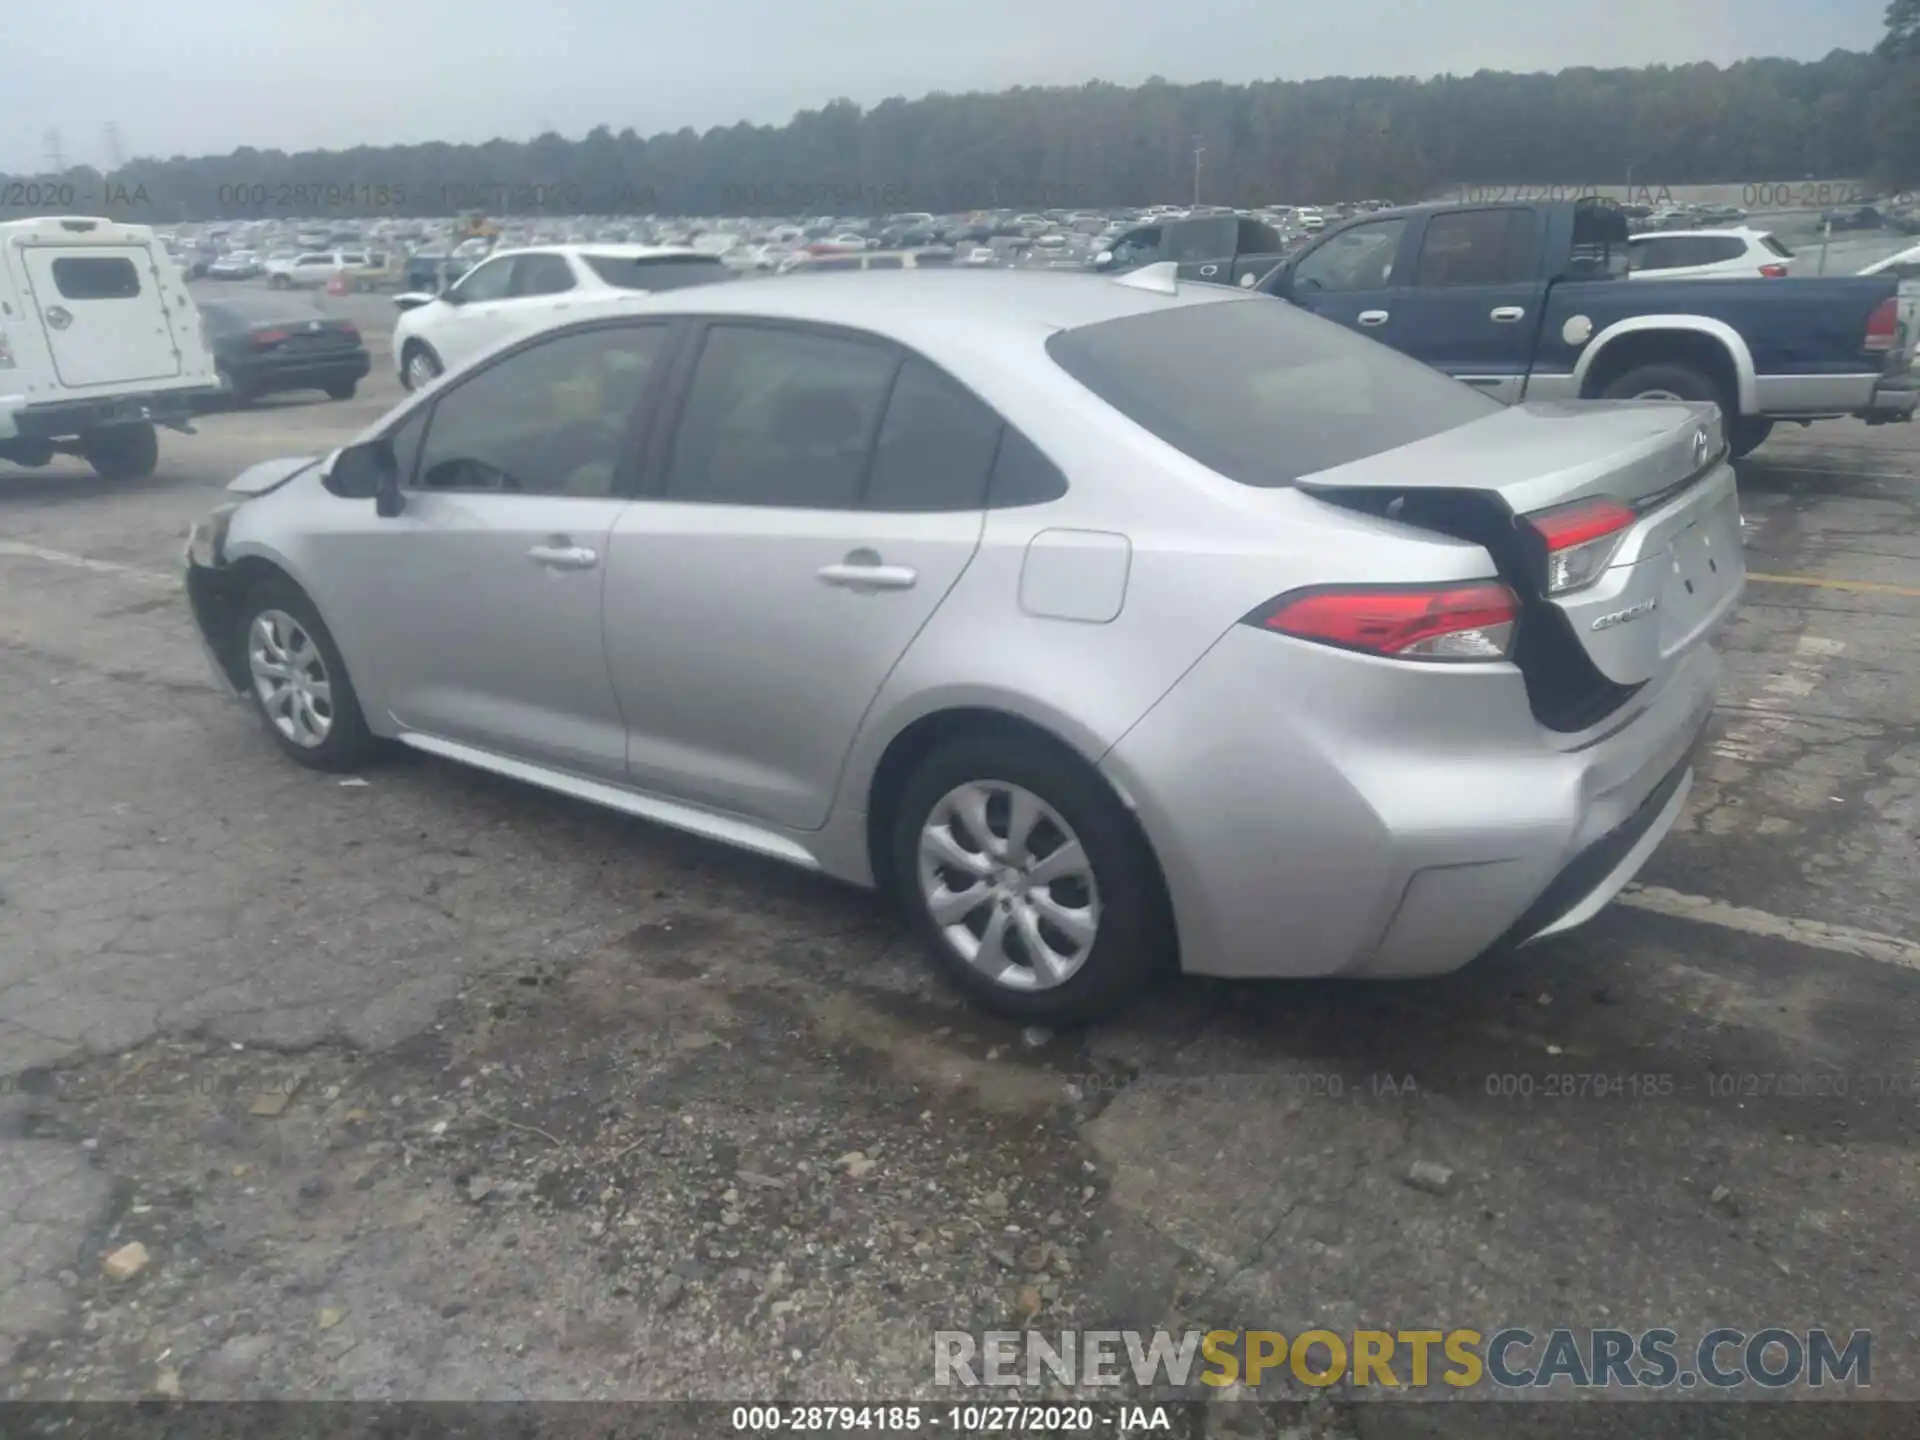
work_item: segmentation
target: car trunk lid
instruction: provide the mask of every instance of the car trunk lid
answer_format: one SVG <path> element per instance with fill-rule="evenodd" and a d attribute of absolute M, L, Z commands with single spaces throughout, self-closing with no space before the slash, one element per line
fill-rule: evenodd
<path fill-rule="evenodd" d="M 1556 729 L 1579 729 L 1602 717 L 1688 649 L 1703 642 L 1738 598 L 1745 577 L 1737 493 L 1716 406 L 1652 402 L 1536 402 L 1512 408 L 1397 449 L 1301 478 L 1296 484 L 1320 498 L 1483 545 L 1526 606 L 1516 660 L 1550 695 L 1536 696 L 1536 714 Z M 1621 512 L 1596 573 L 1579 585 L 1556 585 L 1549 572 L 1553 547 L 1577 536 L 1548 541 L 1543 513 L 1579 512 L 1582 505 Z"/>

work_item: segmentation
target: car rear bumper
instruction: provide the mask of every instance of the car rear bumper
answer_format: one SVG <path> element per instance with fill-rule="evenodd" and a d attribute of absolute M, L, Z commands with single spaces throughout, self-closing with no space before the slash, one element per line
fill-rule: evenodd
<path fill-rule="evenodd" d="M 44 440 L 75 438 L 92 430 L 147 421 L 166 423 L 186 419 L 196 398 L 214 392 L 202 382 L 181 382 L 173 388 L 145 393 L 22 406 L 11 413 L 11 430 L 0 424 L 0 437 Z"/>
<path fill-rule="evenodd" d="M 1860 417 L 1870 424 L 1896 423 L 1910 420 L 1920 402 L 1920 375 L 1909 371 L 1898 376 L 1885 378 L 1876 386 L 1870 404 Z"/>
<path fill-rule="evenodd" d="M 1555 736 L 1532 720 L 1519 673 L 1506 666 L 1413 667 L 1330 650 L 1237 626 L 1104 758 L 1103 769 L 1137 813 L 1164 872 L 1188 972 L 1244 977 L 1415 976 L 1455 970 L 1501 942 L 1518 943 L 1582 922 L 1624 886 L 1674 823 L 1690 777 L 1689 756 L 1711 711 L 1721 663 L 1710 645 L 1697 645 L 1621 712 L 1583 736 Z"/>
<path fill-rule="evenodd" d="M 230 366 L 229 371 L 236 386 L 262 393 L 273 391 L 304 388 L 323 388 L 327 385 L 359 380 L 367 376 L 372 368 L 369 354 L 363 349 L 334 354 L 278 358 Z"/>

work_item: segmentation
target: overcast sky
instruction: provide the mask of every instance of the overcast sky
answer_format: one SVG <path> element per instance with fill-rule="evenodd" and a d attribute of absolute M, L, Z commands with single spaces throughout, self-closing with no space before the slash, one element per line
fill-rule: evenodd
<path fill-rule="evenodd" d="M 106 123 L 115 122 L 128 155 L 222 154 L 242 145 L 290 150 L 435 140 L 525 139 L 548 127 L 575 138 L 600 122 L 645 133 L 738 122 L 778 123 L 842 94 L 868 105 L 891 96 L 1103 80 L 1132 85 L 1156 73 L 1174 81 L 1550 69 L 1780 56 L 1813 60 L 1836 48 L 1866 49 L 1879 38 L 1885 0 L 1402 0 L 667 0 L 115 0 L 0 0 L 0 51 L 7 69 L 0 109 L 0 172 L 29 173 L 43 169 L 53 128 L 68 162 L 107 166 Z"/>

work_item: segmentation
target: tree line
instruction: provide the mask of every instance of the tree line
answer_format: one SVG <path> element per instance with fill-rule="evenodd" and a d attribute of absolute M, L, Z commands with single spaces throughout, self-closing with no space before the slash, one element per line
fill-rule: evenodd
<path fill-rule="evenodd" d="M 1515 183 L 1615 187 L 1852 178 L 1900 188 L 1920 179 L 1920 0 L 1892 0 L 1887 40 L 1873 54 L 1836 51 L 1813 63 L 1775 59 L 1550 73 L 1192 84 L 1087 85 L 889 99 L 868 109 L 842 98 L 778 126 L 745 124 L 646 136 L 602 126 L 575 141 L 550 132 L 526 142 L 406 145 L 292 153 L 243 147 L 226 156 L 136 160 L 107 176 L 90 170 L 0 181 L 0 206 L 16 215 L 73 209 L 151 223 L 257 216 L 439 216 L 463 211 L 712 215 L 776 215 L 1123 206 L 1191 200 L 1236 205 L 1426 198 L 1454 185 Z"/>

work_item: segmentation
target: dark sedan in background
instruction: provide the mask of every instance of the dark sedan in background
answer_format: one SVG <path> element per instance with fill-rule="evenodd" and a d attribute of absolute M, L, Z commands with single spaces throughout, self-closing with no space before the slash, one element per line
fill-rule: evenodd
<path fill-rule="evenodd" d="M 318 388 L 337 401 L 349 399 L 370 369 L 370 357 L 357 327 L 350 322 L 326 316 L 301 299 L 277 296 L 207 302 L 201 306 L 204 327 L 221 382 L 221 394 L 214 403 L 242 404 L 268 394 Z"/>

